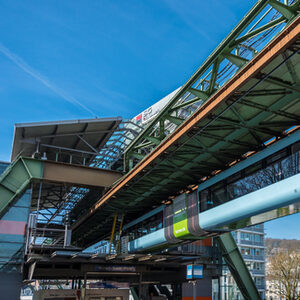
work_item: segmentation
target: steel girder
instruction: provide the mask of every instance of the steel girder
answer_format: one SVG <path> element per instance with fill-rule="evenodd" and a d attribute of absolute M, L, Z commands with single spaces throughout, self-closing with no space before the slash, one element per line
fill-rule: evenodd
<path fill-rule="evenodd" d="M 127 222 L 152 208 L 171 199 L 178 194 L 193 188 L 207 178 L 229 167 L 233 163 L 243 159 L 252 151 L 256 152 L 266 147 L 265 142 L 273 138 L 277 139 L 285 136 L 288 128 L 299 123 L 300 104 L 298 86 L 294 81 L 288 66 L 289 61 L 298 77 L 300 73 L 299 39 L 300 25 L 300 17 L 281 33 L 276 39 L 225 85 L 218 92 L 181 126 L 165 140 L 138 165 L 117 183 L 90 208 L 89 212 L 77 219 L 72 227 L 74 242 L 79 245 L 92 243 L 105 236 L 110 229 L 105 224 L 110 224 L 113 211 L 126 212 Z M 270 127 L 267 124 L 276 124 Z"/>
<path fill-rule="evenodd" d="M 220 251 L 234 279 L 237 284 L 239 289 L 246 300 L 260 300 L 261 298 L 255 284 L 247 267 L 241 255 L 238 247 L 234 239 L 230 233 L 226 233 L 215 238 L 218 245 Z"/>
<path fill-rule="evenodd" d="M 14 163 L 10 165 L 0 177 L 0 193 L 1 197 L 0 206 L 0 217 L 4 214 L 8 206 L 11 205 L 14 200 L 18 198 L 23 194 L 33 178 L 37 178 L 38 179 L 42 178 L 43 172 L 43 161 L 39 161 L 34 159 L 28 159 L 20 157 Z"/>
<path fill-rule="evenodd" d="M 142 160 L 168 136 L 169 132 L 165 130 L 166 124 L 172 123 L 174 128 L 178 127 L 185 121 L 181 116 L 179 119 L 180 111 L 183 107 L 188 107 L 196 103 L 200 106 L 210 98 L 220 87 L 258 53 L 260 49 L 276 36 L 278 32 L 293 21 L 297 16 L 299 12 L 299 0 L 293 2 L 293 4 L 286 4 L 276 0 L 262 0 L 257 3 L 215 50 L 202 65 L 180 89 L 163 109 L 126 149 L 124 157 L 124 170 L 128 171 Z"/>
<path fill-rule="evenodd" d="M 42 181 L 60 184 L 67 186 L 92 187 L 101 188 L 110 186 L 121 177 L 121 173 L 114 171 L 100 169 L 81 166 L 41 160 L 25 157 L 19 157 L 10 165 L 0 177 L 0 193 L 1 197 L 0 206 L 0 218 L 11 203 L 22 195 L 29 186 L 32 181 Z M 49 206 L 52 207 L 56 205 L 52 201 Z M 56 192 L 51 188 L 51 193 Z M 50 197 L 47 201 L 51 202 Z"/>

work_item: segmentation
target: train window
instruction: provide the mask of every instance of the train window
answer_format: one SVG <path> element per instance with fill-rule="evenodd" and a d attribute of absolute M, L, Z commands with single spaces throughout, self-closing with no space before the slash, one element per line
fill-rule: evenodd
<path fill-rule="evenodd" d="M 262 177 L 261 184 L 260 188 L 271 184 L 279 181 L 283 179 L 285 170 L 282 169 L 281 161 L 278 162 L 273 164 L 265 168 L 262 173 Z"/>
<path fill-rule="evenodd" d="M 173 202 L 173 206 L 174 214 L 177 214 L 186 210 L 186 194 L 183 194 L 175 198 Z"/>
<path fill-rule="evenodd" d="M 227 178 L 227 182 L 230 183 L 235 182 L 240 179 L 241 179 L 242 175 L 242 173 L 240 172 L 238 172 L 234 174 Z"/>
<path fill-rule="evenodd" d="M 259 162 L 254 164 L 250 166 L 245 169 L 245 176 L 247 176 L 254 173 L 258 171 L 262 168 L 262 163 L 261 161 Z"/>
<path fill-rule="evenodd" d="M 182 194 L 174 199 L 173 202 L 173 222 L 176 223 L 180 222 L 181 221 L 186 218 L 186 194 Z"/>
<path fill-rule="evenodd" d="M 212 208 L 213 204 L 211 200 L 210 193 L 209 189 L 202 191 L 199 193 L 199 208 L 200 212 L 202 212 L 211 208 Z"/>
<path fill-rule="evenodd" d="M 254 164 L 243 170 L 232 175 L 228 178 L 198 193 L 199 205 L 200 211 L 204 211 L 209 209 L 218 205 L 242 196 L 279 181 L 294 175 L 300 173 L 300 142 L 299 142 L 277 152 L 265 159 Z"/>
<path fill-rule="evenodd" d="M 300 142 L 296 142 L 298 143 L 293 144 L 291 147 L 292 154 L 296 153 L 300 151 Z"/>
<path fill-rule="evenodd" d="M 287 156 L 288 152 L 286 147 L 284 150 L 283 148 L 283 150 L 272 155 L 266 159 L 267 165 L 272 164 L 272 163 L 277 161 Z"/>
<path fill-rule="evenodd" d="M 214 207 L 215 206 L 219 205 L 227 201 L 227 194 L 226 187 L 225 187 L 223 182 L 220 182 L 222 183 L 216 185 L 211 188 L 211 199 L 213 203 Z"/>
<path fill-rule="evenodd" d="M 129 239 L 132 240 L 143 236 L 158 230 L 159 229 L 163 227 L 163 212 L 161 211 L 156 214 L 152 216 L 151 216 L 144 220 L 127 229 L 126 234 L 127 235 L 129 235 Z"/>
<path fill-rule="evenodd" d="M 229 200 L 235 199 L 236 197 L 240 196 L 241 193 L 240 188 L 240 187 L 237 182 L 235 182 L 227 186 L 228 196 Z"/>

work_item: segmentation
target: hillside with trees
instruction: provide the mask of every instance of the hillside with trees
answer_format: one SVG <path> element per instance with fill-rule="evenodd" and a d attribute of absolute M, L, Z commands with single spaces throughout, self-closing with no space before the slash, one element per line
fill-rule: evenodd
<path fill-rule="evenodd" d="M 265 241 L 266 250 L 266 254 L 267 256 L 272 255 L 272 254 L 282 250 L 287 250 L 291 252 L 291 251 L 300 252 L 300 240 L 292 239 L 280 239 L 266 238 Z"/>
<path fill-rule="evenodd" d="M 299 286 L 300 282 L 300 240 L 292 239 L 293 240 L 283 239 L 278 239 L 266 238 L 265 242 L 267 258 L 266 269 L 266 276 L 267 280 L 266 284 L 267 290 L 267 299 L 283 299 L 291 300 L 300 299 L 300 290 Z"/>

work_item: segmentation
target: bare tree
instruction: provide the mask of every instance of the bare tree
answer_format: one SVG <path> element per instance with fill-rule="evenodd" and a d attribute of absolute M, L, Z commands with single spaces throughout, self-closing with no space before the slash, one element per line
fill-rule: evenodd
<path fill-rule="evenodd" d="M 290 300 L 300 300 L 300 289 L 298 286 L 300 283 L 300 254 L 294 251 L 293 252 L 286 250 L 282 250 L 277 253 L 272 255 L 269 259 L 267 266 L 268 269 L 267 274 L 267 278 L 271 283 L 269 290 L 269 292 L 276 294 L 285 299 Z"/>

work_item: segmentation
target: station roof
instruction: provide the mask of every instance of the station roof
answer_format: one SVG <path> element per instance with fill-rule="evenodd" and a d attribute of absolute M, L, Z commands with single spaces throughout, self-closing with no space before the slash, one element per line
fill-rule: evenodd
<path fill-rule="evenodd" d="M 108 235 L 111 229 L 111 218 L 115 212 L 126 212 L 127 220 L 134 219 L 166 201 L 168 197 L 186 191 L 202 182 L 203 178 L 211 176 L 229 167 L 232 163 L 246 158 L 248 153 L 259 151 L 266 147 L 266 142 L 274 138 L 278 139 L 286 137 L 288 128 L 300 125 L 300 89 L 299 84 L 300 72 L 299 39 L 300 17 L 291 27 L 284 31 L 276 38 L 230 80 L 207 100 L 198 110 L 162 142 L 94 204 L 85 215 L 73 224 L 73 240 L 79 245 L 86 245 L 91 244 Z"/>
<path fill-rule="evenodd" d="M 55 153 L 59 153 L 60 155 L 59 161 L 65 161 L 69 158 L 63 154 L 75 154 L 79 156 L 83 156 L 88 160 L 97 155 L 102 146 L 103 147 L 114 131 L 122 121 L 122 117 L 116 117 L 114 118 L 88 119 L 70 120 L 43 122 L 15 124 L 11 161 L 15 160 L 19 155 L 26 156 L 31 156 L 38 152 L 43 155 L 44 151 L 48 157 L 48 159 L 55 160 Z"/>

